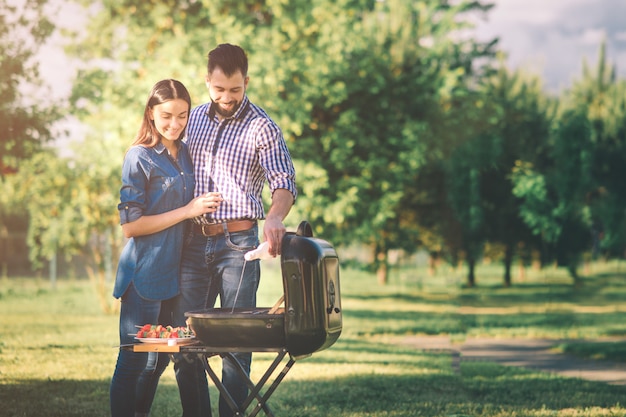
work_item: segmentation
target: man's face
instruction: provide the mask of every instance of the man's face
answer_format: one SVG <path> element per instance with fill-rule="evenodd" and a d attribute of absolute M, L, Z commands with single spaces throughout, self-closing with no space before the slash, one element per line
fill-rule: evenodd
<path fill-rule="evenodd" d="M 242 73 L 238 71 L 229 77 L 224 74 L 221 68 L 216 67 L 212 73 L 206 77 L 206 82 L 211 100 L 215 105 L 216 112 L 223 117 L 231 117 L 238 109 L 242 103 L 249 77 L 244 77 Z"/>

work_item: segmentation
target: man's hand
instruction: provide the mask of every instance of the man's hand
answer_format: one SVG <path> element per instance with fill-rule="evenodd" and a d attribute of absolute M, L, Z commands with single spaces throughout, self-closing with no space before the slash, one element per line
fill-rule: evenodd
<path fill-rule="evenodd" d="M 276 217 L 268 217 L 265 221 L 263 233 L 264 235 L 264 240 L 269 243 L 269 253 L 273 256 L 277 256 L 281 254 L 281 246 L 282 240 L 286 232 L 286 228 L 285 227 L 280 219 Z"/>
<path fill-rule="evenodd" d="M 281 244 L 286 231 L 283 221 L 289 212 L 293 204 L 294 198 L 290 191 L 283 189 L 276 189 L 273 194 L 272 199 L 272 204 L 265 220 L 263 232 L 264 240 L 269 243 L 269 253 L 273 256 L 277 256 L 281 254 Z"/>

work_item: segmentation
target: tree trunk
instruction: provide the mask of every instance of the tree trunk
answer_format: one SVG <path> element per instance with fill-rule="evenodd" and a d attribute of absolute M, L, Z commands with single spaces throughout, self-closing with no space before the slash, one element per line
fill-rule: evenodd
<path fill-rule="evenodd" d="M 436 273 L 438 262 L 438 254 L 435 252 L 429 252 L 427 274 L 431 277 L 436 275 Z"/>
<path fill-rule="evenodd" d="M 572 263 L 568 264 L 567 268 L 570 275 L 573 279 L 574 283 L 575 288 L 580 288 L 582 285 L 582 281 L 579 276 L 577 271 L 577 267 L 576 263 L 572 262 Z"/>
<path fill-rule="evenodd" d="M 113 273 L 113 248 L 110 242 L 112 242 L 112 234 L 109 228 L 105 231 L 104 248 L 104 264 L 105 282 L 111 282 L 114 280 Z"/>
<path fill-rule="evenodd" d="M 376 257 L 377 261 L 377 270 L 376 274 L 377 276 L 377 280 L 380 285 L 386 285 L 388 282 L 388 256 L 387 251 L 381 248 L 377 248 L 377 253 Z"/>
<path fill-rule="evenodd" d="M 110 314 L 119 311 L 120 305 L 119 301 L 111 296 L 106 279 L 106 274 L 103 261 L 103 252 L 100 245 L 94 245 L 92 252 L 93 265 L 88 264 L 86 267 L 88 277 L 95 287 L 96 293 L 102 309 L 105 314 Z"/>
<path fill-rule="evenodd" d="M 513 256 L 513 250 L 512 245 L 506 245 L 505 249 L 504 260 L 504 266 L 505 270 L 504 277 L 504 287 L 511 287 L 511 271 Z"/>
<path fill-rule="evenodd" d="M 377 273 L 377 280 L 380 285 L 386 285 L 388 282 L 388 268 L 386 264 L 381 264 L 378 266 Z"/>
<path fill-rule="evenodd" d="M 49 261 L 49 278 L 51 289 L 54 290 L 56 289 L 57 275 L 57 254 L 56 249 L 54 253 L 50 258 Z"/>
<path fill-rule="evenodd" d="M 467 275 L 468 283 L 468 287 L 474 287 L 475 285 L 475 261 L 472 257 L 467 260 L 468 266 L 468 277 Z"/>
<path fill-rule="evenodd" d="M 3 225 L 0 232 L 0 248 L 3 254 L 2 269 L 0 276 L 5 280 L 8 276 L 8 260 L 11 256 L 11 252 L 12 242 L 9 237 L 8 229 Z"/>

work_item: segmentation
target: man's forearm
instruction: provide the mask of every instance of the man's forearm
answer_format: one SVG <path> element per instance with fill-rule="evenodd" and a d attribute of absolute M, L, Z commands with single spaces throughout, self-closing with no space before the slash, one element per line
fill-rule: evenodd
<path fill-rule="evenodd" d="M 265 220 L 271 219 L 275 219 L 281 222 L 285 219 L 294 203 L 294 199 L 292 194 L 289 190 L 280 188 L 275 190 L 272 196 L 272 203 L 268 213 Z"/>

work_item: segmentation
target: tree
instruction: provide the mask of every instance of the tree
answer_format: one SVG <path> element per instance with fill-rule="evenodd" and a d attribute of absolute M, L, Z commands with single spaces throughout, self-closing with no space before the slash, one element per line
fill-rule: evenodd
<path fill-rule="evenodd" d="M 625 147 L 626 117 L 625 84 L 616 82 L 614 70 L 608 67 L 602 45 L 596 73 L 592 73 L 585 64 L 582 79 L 574 84 L 573 88 L 565 94 L 560 111 L 550 137 L 548 150 L 543 158 L 519 165 L 514 174 L 514 193 L 523 200 L 521 211 L 524 220 L 546 245 L 549 259 L 555 259 L 559 265 L 566 266 L 576 285 L 582 284 L 577 270 L 584 252 L 603 249 L 609 254 L 623 255 L 626 219 L 623 209 L 625 201 L 625 186 L 620 179 L 626 172 Z"/>
<path fill-rule="evenodd" d="M 117 252 L 121 235 L 116 207 L 118 198 L 111 186 L 114 177 L 119 177 L 119 171 L 114 165 L 104 162 L 96 163 L 86 158 L 71 159 L 58 157 L 50 152 L 40 152 L 27 161 L 23 161 L 20 172 L 8 178 L 5 186 L 13 191 L 14 198 L 25 202 L 25 208 L 29 216 L 28 242 L 31 262 L 36 266 L 40 266 L 42 262 L 55 259 L 58 255 L 70 258 L 74 255 L 83 255 L 89 262 L 87 266 L 89 275 L 95 286 L 104 311 L 109 312 L 116 308 L 111 302 L 107 284 L 112 281 L 112 255 Z"/>
<path fill-rule="evenodd" d="M 106 128 L 91 136 L 96 140 L 80 143 L 72 158 L 60 158 L 50 149 L 43 146 L 53 136 L 52 123 L 65 110 L 57 103 L 50 109 L 42 108 L 40 96 L 33 99 L 34 104 L 23 101 L 20 92 L 25 83 L 38 83 L 38 67 L 32 59 L 38 45 L 55 29 L 47 18 L 46 1 L 26 0 L 20 11 L 0 0 L 9 14 L 0 17 L 4 23 L 0 28 L 3 39 L 2 76 L 8 81 L 0 86 L 0 91 L 6 99 L 2 100 L 1 122 L 10 128 L 1 130 L 2 146 L 1 162 L 4 174 L 2 184 L 2 207 L 19 207 L 23 216 L 28 214 L 28 235 L 29 256 L 33 265 L 40 267 L 44 261 L 54 262 L 58 254 L 68 257 L 78 254 L 85 254 L 92 260 L 90 276 L 101 289 L 98 293 L 103 296 L 103 284 L 111 274 L 112 255 L 121 236 L 115 211 L 117 190 L 116 180 L 119 176 L 122 148 L 106 142 Z M 73 110 L 86 110 L 78 105 Z M 98 116 L 106 116 L 101 112 Z"/>
<path fill-rule="evenodd" d="M 398 247 L 417 248 L 417 227 L 407 227 L 401 216 L 407 211 L 402 205 L 404 193 L 415 185 L 417 173 L 428 151 L 438 145 L 429 125 L 430 112 L 435 112 L 444 97 L 471 77 L 475 60 L 488 55 L 490 46 L 453 36 L 468 26 L 460 17 L 469 11 L 486 11 L 490 7 L 478 2 L 405 1 L 297 0 L 289 2 L 268 0 L 239 2 L 229 1 L 193 2 L 175 1 L 134 4 L 104 1 L 102 10 L 93 18 L 83 45 L 74 49 L 84 61 L 112 62 L 108 68 L 91 66 L 82 72 L 74 89 L 74 100 L 84 120 L 98 132 L 107 132 L 107 141 L 127 143 L 138 107 L 137 97 L 143 97 L 151 84 L 159 78 L 176 77 L 190 86 L 196 103 L 197 91 L 205 91 L 202 82 L 206 52 L 219 42 L 240 43 L 251 56 L 249 96 L 264 106 L 283 129 L 299 168 L 298 175 L 301 191 L 293 216 L 299 214 L 311 221 L 318 233 L 338 244 L 359 241 L 371 246 L 382 281 L 386 280 L 387 250 Z M 315 184 L 305 183 L 302 179 L 316 179 Z M 206 91 L 199 96 L 208 99 Z"/>
<path fill-rule="evenodd" d="M 530 252 L 541 250 L 541 241 L 520 218 L 520 201 L 512 191 L 514 186 L 511 175 L 517 163 L 521 161 L 536 161 L 544 155 L 550 132 L 550 127 L 557 103 L 546 96 L 541 90 L 541 86 L 537 79 L 525 76 L 519 71 L 511 73 L 504 66 L 484 84 L 482 93 L 491 103 L 484 117 L 496 117 L 497 121 L 492 128 L 499 154 L 494 161 L 484 169 L 481 182 L 485 216 L 488 220 L 485 224 L 487 240 L 491 243 L 502 245 L 503 249 L 502 257 L 504 262 L 504 286 L 511 286 L 511 268 L 514 255 L 521 257 L 520 261 L 530 258 Z"/>
<path fill-rule="evenodd" d="M 486 208 L 484 176 L 495 164 L 502 152 L 501 145 L 495 132 L 495 127 L 500 119 L 502 109 L 475 86 L 481 84 L 479 79 L 472 87 L 459 88 L 444 101 L 442 122 L 437 125 L 436 135 L 443 145 L 439 148 L 440 161 L 437 162 L 444 177 L 443 185 L 445 198 L 438 213 L 454 218 L 455 229 L 449 229 L 445 236 L 446 246 L 454 250 L 451 254 L 451 258 L 455 263 L 461 260 L 466 261 L 468 268 L 468 286 L 473 287 L 475 283 L 475 267 L 481 255 L 487 236 L 487 225 L 489 220 L 485 214 Z M 450 222 L 444 217 L 440 217 L 439 222 Z"/>
<path fill-rule="evenodd" d="M 615 68 L 608 64 L 606 56 L 606 44 L 602 43 L 595 71 L 590 69 L 585 61 L 583 68 L 583 77 L 576 81 L 566 96 L 569 104 L 568 109 L 577 108 L 584 113 L 589 124 L 592 165 L 590 174 L 594 180 L 587 191 L 585 203 L 591 211 L 591 239 L 586 241 L 591 242 L 587 248 L 596 256 L 602 253 L 608 256 L 622 257 L 626 248 L 626 216 L 623 209 L 626 204 L 626 184 L 621 180 L 626 174 L 626 82 L 617 80 Z"/>
<path fill-rule="evenodd" d="M 36 155 L 53 136 L 53 123 L 60 119 L 62 111 L 58 103 L 52 104 L 48 101 L 42 99 L 43 86 L 39 74 L 39 68 L 35 56 L 39 48 L 53 31 L 54 27 L 44 11 L 45 0 L 25 0 L 19 4 L 6 0 L 0 0 L 0 79 L 0 156 L 0 188 L 7 189 L 0 198 L 0 234 L 2 241 L 0 245 L 4 248 L 0 257 L 5 274 L 9 256 L 15 256 L 14 243 L 11 235 L 21 235 L 26 230 L 28 221 L 24 211 L 24 201 L 12 199 L 13 190 L 5 186 L 6 180 L 21 169 L 22 162 Z M 34 90 L 38 92 L 38 97 L 29 97 L 26 92 Z"/>
<path fill-rule="evenodd" d="M 17 171 L 21 160 L 27 159 L 39 151 L 45 142 L 51 139 L 51 124 L 60 118 L 59 109 L 38 97 L 26 98 L 24 92 L 26 87 L 41 86 L 38 64 L 34 58 L 38 48 L 54 30 L 53 24 L 46 16 L 43 9 L 45 0 L 24 0 L 21 10 L 7 0 L 0 0 L 0 8 L 3 12 L 0 16 L 0 96 L 0 168 L 0 181 L 7 175 Z"/>
<path fill-rule="evenodd" d="M 591 186 L 591 148 L 589 126 L 585 116 L 578 111 L 569 111 L 560 116 L 552 136 L 552 142 L 548 155 L 548 164 L 536 170 L 532 164 L 520 164 L 514 172 L 514 194 L 523 200 L 520 210 L 523 219 L 536 235 L 540 235 L 550 251 L 549 256 L 557 261 L 559 265 L 566 267 L 577 285 L 580 284 L 577 268 L 583 252 L 589 243 L 590 215 L 584 199 Z"/>
<path fill-rule="evenodd" d="M 480 45 L 472 41 L 452 40 L 452 34 L 464 27 L 461 15 L 469 11 L 489 9 L 477 2 L 460 2 L 453 8 L 446 2 L 420 2 L 387 1 L 383 2 L 351 2 L 303 4 L 280 15 L 279 30 L 258 38 L 275 46 L 265 51 L 263 62 L 271 62 L 270 68 L 278 68 L 278 100 L 273 101 L 292 139 L 291 148 L 296 158 L 307 160 L 314 173 L 325 172 L 324 180 L 311 196 L 303 192 L 298 204 L 323 234 L 338 243 L 361 242 L 372 248 L 374 264 L 381 284 L 387 281 L 387 254 L 390 249 L 399 248 L 414 251 L 418 245 L 419 224 L 407 202 L 416 203 L 415 185 L 419 180 L 419 172 L 431 154 L 439 155 L 439 143 L 431 125 L 436 120 L 441 104 L 452 91 L 464 88 L 465 81 L 472 77 L 473 60 L 490 55 L 490 45 Z M 276 86 L 267 83 L 267 97 Z"/>

